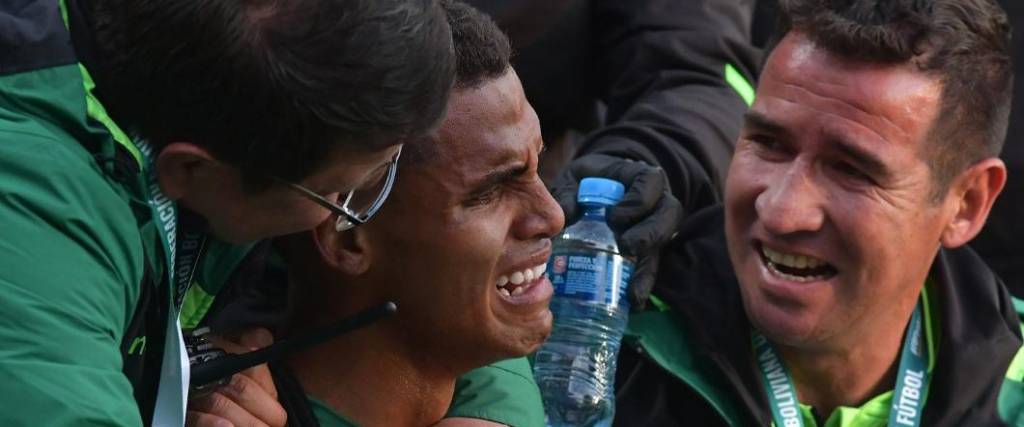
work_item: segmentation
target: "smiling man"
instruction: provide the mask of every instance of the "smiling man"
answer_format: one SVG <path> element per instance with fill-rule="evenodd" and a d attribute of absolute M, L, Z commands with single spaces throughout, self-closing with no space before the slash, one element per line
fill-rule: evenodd
<path fill-rule="evenodd" d="M 466 378 L 450 413 L 458 377 L 476 368 L 535 351 L 549 333 L 552 316 L 547 306 L 553 289 L 543 273 L 551 247 L 550 238 L 563 228 L 562 212 L 537 175 L 538 155 L 543 146 L 537 116 L 526 100 L 518 77 L 508 64 L 509 46 L 503 34 L 485 16 L 458 2 L 445 2 L 456 48 L 457 81 L 444 122 L 432 140 L 408 143 L 391 197 L 372 222 L 340 233 L 332 220 L 311 232 L 281 240 L 281 245 L 291 273 L 290 314 L 283 336 L 322 327 L 385 301 L 395 301 L 400 309 L 395 317 L 301 353 L 272 368 L 293 425 L 421 426 L 435 424 L 446 415 L 523 426 L 544 424 L 538 392 L 524 358 L 484 367 L 490 372 Z"/>
<path fill-rule="evenodd" d="M 766 63 L 755 102 L 746 119 L 728 175 L 724 206 L 711 207 L 689 218 L 669 252 L 654 293 L 667 302 L 663 309 L 633 316 L 626 341 L 636 352 L 624 351 L 621 355 L 617 422 L 632 425 L 671 425 L 697 422 L 701 425 L 849 426 L 916 425 L 937 426 L 1024 425 L 1022 371 L 1020 320 L 1001 281 L 964 245 L 978 233 L 1006 179 L 1004 163 L 997 159 L 1007 125 L 1012 79 L 1008 50 L 1009 30 L 1004 12 L 991 0 L 886 1 L 862 0 L 835 2 L 788 0 L 780 2 L 783 15 L 781 36 Z"/>

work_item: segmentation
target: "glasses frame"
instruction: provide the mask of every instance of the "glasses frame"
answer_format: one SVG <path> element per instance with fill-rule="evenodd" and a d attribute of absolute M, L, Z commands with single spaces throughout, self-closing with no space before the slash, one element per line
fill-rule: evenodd
<path fill-rule="evenodd" d="M 319 194 L 301 185 L 273 176 L 269 177 L 275 181 L 282 184 L 304 196 L 311 201 L 330 211 L 337 216 L 335 227 L 337 231 L 345 231 L 367 222 L 373 217 L 387 199 L 392 189 L 397 173 L 397 166 L 402 150 L 400 145 L 397 151 L 389 163 L 384 186 L 366 212 L 360 213 L 355 212 L 347 206 L 351 201 L 356 191 L 355 189 L 349 191 L 343 203 L 339 204 L 331 201 Z"/>

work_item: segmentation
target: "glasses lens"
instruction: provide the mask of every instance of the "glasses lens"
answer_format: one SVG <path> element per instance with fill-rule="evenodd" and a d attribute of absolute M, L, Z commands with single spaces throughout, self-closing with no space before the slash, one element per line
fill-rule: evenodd
<path fill-rule="evenodd" d="M 385 191 L 387 186 L 387 169 L 385 168 L 367 183 L 352 192 L 350 195 L 346 205 L 349 210 L 357 216 L 362 217 L 369 213 L 375 206 Z"/>
<path fill-rule="evenodd" d="M 391 162 L 377 172 L 373 177 L 360 187 L 352 191 L 344 202 L 344 207 L 361 220 L 366 220 L 375 213 L 386 199 L 391 190 L 397 170 L 397 162 L 401 152 L 401 146 Z"/>

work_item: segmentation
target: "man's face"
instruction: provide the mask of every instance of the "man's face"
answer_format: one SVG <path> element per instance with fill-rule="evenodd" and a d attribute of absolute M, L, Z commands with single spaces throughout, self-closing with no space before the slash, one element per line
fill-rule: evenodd
<path fill-rule="evenodd" d="M 456 90 L 449 103 L 447 115 L 429 155 L 418 163 L 401 165 L 393 195 L 374 220 L 356 230 L 364 234 L 373 260 L 365 280 L 398 302 L 401 331 L 419 349 L 435 349 L 448 356 L 455 366 L 478 366 L 499 359 L 526 354 L 539 346 L 548 334 L 552 323 L 548 305 L 553 289 L 544 274 L 537 274 L 547 261 L 551 248 L 550 238 L 562 229 L 563 213 L 537 176 L 537 163 L 542 141 L 537 116 L 526 100 L 517 75 L 511 71 L 474 89 Z M 499 289 L 496 284 L 509 279 L 522 284 Z"/>
<path fill-rule="evenodd" d="M 323 222 L 331 212 L 284 185 L 274 184 L 264 191 L 252 192 L 244 188 L 242 177 L 236 168 L 224 164 L 213 168 L 201 183 L 200 188 L 193 190 L 183 203 L 206 218 L 213 234 L 224 241 L 236 243 L 247 242 L 308 230 Z M 385 178 L 388 165 L 398 148 L 397 144 L 384 150 L 370 152 L 336 149 L 325 166 L 308 177 L 299 184 L 333 201 L 353 188 L 368 187 L 376 189 L 375 183 Z"/>
<path fill-rule="evenodd" d="M 907 318 L 901 318 L 915 302 L 940 243 L 942 231 L 952 219 L 951 203 L 932 200 L 932 177 L 926 158 L 926 137 L 939 108 L 941 87 L 938 81 L 913 71 L 909 66 L 886 66 L 853 62 L 834 57 L 798 33 L 791 33 L 779 44 L 766 65 L 755 102 L 739 138 L 726 185 L 726 227 L 730 257 L 739 279 L 746 312 L 755 327 L 777 342 L 795 346 L 825 346 L 863 337 L 877 327 L 903 328 Z"/>

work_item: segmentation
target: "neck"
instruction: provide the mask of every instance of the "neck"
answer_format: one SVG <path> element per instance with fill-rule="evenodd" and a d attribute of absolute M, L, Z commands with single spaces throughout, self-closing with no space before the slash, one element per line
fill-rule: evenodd
<path fill-rule="evenodd" d="M 886 322 L 877 322 L 867 329 L 868 333 L 856 335 L 857 339 L 821 348 L 809 348 L 783 345 L 776 347 L 790 372 L 801 403 L 815 408 L 816 412 L 827 417 L 839 406 L 857 407 L 874 397 L 894 388 L 903 344 L 903 340 L 914 306 L 910 305 L 908 309 L 893 310 L 893 316 L 887 316 Z"/>
<path fill-rule="evenodd" d="M 409 352 L 396 346 L 380 332 L 383 328 L 376 326 L 344 336 L 288 358 L 288 363 L 307 394 L 314 396 L 360 426 L 431 425 L 441 420 L 449 407 L 454 390 L 456 375 L 439 371 L 406 356 Z"/>
<path fill-rule="evenodd" d="M 873 341 L 870 347 L 846 353 L 813 353 L 779 349 L 783 359 L 790 372 L 801 403 L 811 406 L 820 414 L 827 416 L 840 406 L 858 407 L 868 400 L 894 387 L 900 347 L 899 336 L 894 347 L 889 339 Z"/>

